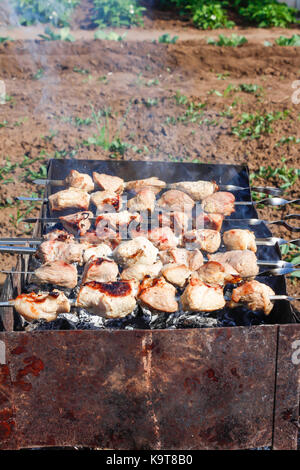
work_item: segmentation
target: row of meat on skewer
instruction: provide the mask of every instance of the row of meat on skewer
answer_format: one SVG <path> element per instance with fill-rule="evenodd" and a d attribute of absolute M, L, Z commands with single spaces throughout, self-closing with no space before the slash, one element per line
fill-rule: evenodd
<path fill-rule="evenodd" d="M 231 193 L 220 191 L 216 183 L 204 181 L 174 183 L 169 185 L 155 177 L 125 183 L 121 178 L 94 172 L 92 178 L 73 169 L 63 183 L 69 188 L 48 196 L 48 203 L 53 212 L 77 207 L 83 210 L 74 214 L 58 217 L 65 230 L 54 230 L 46 234 L 36 250 L 36 256 L 42 264 L 34 271 L 31 281 L 35 284 L 52 284 L 56 288 L 50 292 L 22 294 L 13 301 L 14 308 L 28 321 L 35 319 L 54 320 L 59 313 L 68 313 L 72 307 L 82 308 L 93 314 L 108 318 L 122 318 L 132 313 L 138 304 L 154 312 L 174 313 L 179 310 L 185 312 L 211 312 L 219 310 L 226 306 L 233 308 L 243 304 L 253 311 L 262 310 L 266 315 L 271 312 L 273 305 L 272 298 L 275 294 L 271 288 L 254 279 L 259 272 L 258 262 L 255 254 L 257 250 L 255 236 L 250 230 L 235 229 L 220 233 L 224 217 L 234 212 L 235 197 Z M 158 207 L 161 211 L 158 216 L 158 227 L 148 229 L 141 212 L 153 214 Z M 122 210 L 122 193 L 129 191 L 135 194 L 127 203 L 127 210 Z M 76 289 L 75 299 L 69 299 L 57 287 Z M 224 294 L 224 287 L 228 284 L 239 284 L 232 291 L 230 300 Z M 196 216 L 192 214 L 195 203 L 201 201 L 201 211 Z M 91 202 L 97 209 L 97 217 L 89 210 Z M 130 239 L 123 240 L 123 232 L 127 237 L 130 226 Z M 218 252 L 222 243 L 227 251 Z M 159 192 L 166 189 L 160 198 L 155 199 Z M 78 275 L 78 266 L 82 267 L 82 274 Z M 94 230 L 90 229 L 94 221 Z M 206 253 L 205 261 L 202 251 Z"/>

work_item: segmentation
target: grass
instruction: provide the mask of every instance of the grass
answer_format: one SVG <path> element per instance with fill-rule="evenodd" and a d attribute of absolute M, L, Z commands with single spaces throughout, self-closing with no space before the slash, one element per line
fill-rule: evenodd
<path fill-rule="evenodd" d="M 46 27 L 44 31 L 44 34 L 39 34 L 40 38 L 46 41 L 59 41 L 74 42 L 75 40 L 74 36 L 71 35 L 69 27 L 65 27 L 60 30 L 57 32 L 53 31 L 50 27 Z"/>
<path fill-rule="evenodd" d="M 282 161 L 283 165 L 281 166 L 273 167 L 269 165 L 267 166 L 260 166 L 259 170 L 255 172 L 250 174 L 251 181 L 251 185 L 254 179 L 260 178 L 267 181 L 271 181 L 276 187 L 278 185 L 280 188 L 285 190 L 289 189 L 298 182 L 300 175 L 300 170 L 296 168 L 292 167 L 288 167 L 285 163 L 285 159 L 283 157 Z"/>

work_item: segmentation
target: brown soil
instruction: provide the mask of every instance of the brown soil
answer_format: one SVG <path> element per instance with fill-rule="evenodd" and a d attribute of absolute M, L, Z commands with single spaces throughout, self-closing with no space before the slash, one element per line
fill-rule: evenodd
<path fill-rule="evenodd" d="M 300 57 L 298 47 L 265 47 L 262 42 L 293 33 L 278 29 L 268 30 L 249 29 L 237 31 L 248 37 L 249 43 L 240 48 L 220 48 L 206 44 L 206 37 L 216 37 L 221 31 L 207 32 L 197 31 L 188 24 L 186 28 L 181 20 L 153 19 L 148 15 L 145 29 L 129 29 L 125 42 L 93 41 L 93 31 L 78 30 L 73 33 L 78 39 L 75 43 L 38 41 L 23 38 L 36 38 L 44 28 L 8 29 L 10 36 L 20 40 L 0 45 L 0 78 L 4 80 L 9 101 L 0 107 L 0 155 L 3 167 L 7 165 L 5 158 L 19 166 L 3 178 L 13 178 L 13 182 L 0 180 L 0 236 L 16 236 L 32 229 L 17 220 L 29 206 L 9 201 L 17 195 L 28 195 L 41 190 L 31 185 L 29 170 L 37 172 L 48 157 L 59 156 L 81 158 L 122 158 L 128 160 L 170 160 L 234 163 L 247 163 L 251 171 L 256 171 L 262 166 L 281 167 L 283 156 L 288 167 L 299 167 L 298 146 L 294 144 L 275 146 L 282 137 L 294 136 L 299 139 L 299 125 L 300 105 L 292 104 L 292 83 L 300 77 Z M 273 132 L 255 140 L 241 140 L 230 131 L 243 113 L 286 111 L 290 111 L 287 119 L 272 122 Z M 130 145 L 123 155 L 116 155 L 100 146 L 86 147 L 83 142 L 98 132 L 96 124 L 75 126 L 74 118 L 91 119 L 93 110 L 97 111 L 111 108 L 108 119 L 100 118 L 100 126 L 109 125 L 109 141 L 117 139 Z M 184 116 L 188 105 L 177 103 L 174 97 L 178 91 L 193 103 L 207 103 L 203 109 L 202 124 L 188 121 Z M 237 86 L 243 83 L 260 85 L 262 89 L 260 96 L 243 92 L 232 91 L 225 96 L 218 96 L 230 85 Z M 275 220 L 298 208 L 286 207 L 282 209 L 266 209 L 261 212 L 263 218 Z M 157 40 L 162 31 L 179 36 L 179 41 L 174 45 L 152 43 L 153 38 Z M 0 255 L 0 269 L 8 269 L 15 264 L 15 259 L 8 255 Z M 272 226 L 273 233 L 288 238 L 294 238 L 286 229 Z M 299 196 L 299 188 L 294 185 L 286 194 L 287 198 Z M 297 287 L 289 282 L 289 293 L 296 293 Z M 38 205 L 29 212 L 32 217 L 38 214 Z M 220 115 L 229 109 L 233 117 Z M 44 73 L 37 79 L 36 74 L 41 68 Z"/>

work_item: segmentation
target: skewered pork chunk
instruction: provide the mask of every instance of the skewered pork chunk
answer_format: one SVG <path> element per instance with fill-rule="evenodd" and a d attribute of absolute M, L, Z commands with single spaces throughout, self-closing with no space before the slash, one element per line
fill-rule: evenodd
<path fill-rule="evenodd" d="M 104 243 L 110 246 L 112 248 L 110 249 L 115 249 L 119 244 L 122 240 L 122 235 L 116 229 L 112 229 L 108 227 L 102 227 L 100 222 L 97 227 L 95 233 L 97 238 L 97 242 Z M 94 238 L 93 233 L 94 232 L 90 232 L 88 239 L 92 241 L 93 237 L 94 239 L 94 243 L 95 243 L 95 238 Z"/>
<path fill-rule="evenodd" d="M 181 265 L 173 263 L 169 263 L 171 264 L 164 265 L 162 269 L 162 274 L 167 281 L 174 285 L 179 287 L 183 287 L 191 274 L 191 271 L 186 265 L 182 264 Z"/>
<path fill-rule="evenodd" d="M 89 230 L 91 226 L 91 222 L 89 219 L 93 217 L 93 213 L 89 211 L 85 212 L 77 212 L 77 213 L 59 217 L 59 221 L 60 220 L 64 228 L 76 236 L 83 236 Z"/>
<path fill-rule="evenodd" d="M 127 205 L 128 209 L 131 211 L 146 211 L 151 213 L 154 212 L 155 208 L 155 204 L 156 198 L 155 194 L 151 188 L 143 188 L 138 192 L 136 196 L 128 200 Z"/>
<path fill-rule="evenodd" d="M 171 189 L 179 190 L 184 192 L 190 196 L 194 201 L 200 201 L 211 195 L 218 190 L 218 186 L 215 182 L 203 181 L 199 180 L 197 181 L 187 181 L 174 183 L 170 185 Z"/>
<path fill-rule="evenodd" d="M 66 177 L 64 181 L 66 186 L 71 186 L 69 187 L 77 188 L 83 190 L 87 192 L 92 192 L 94 189 L 94 184 L 92 178 L 87 174 L 81 173 L 75 170 L 71 170 L 69 175 Z"/>
<path fill-rule="evenodd" d="M 143 237 L 136 237 L 134 239 L 120 243 L 114 251 L 113 256 L 117 263 L 124 267 L 128 267 L 138 263 L 144 264 L 153 265 L 156 261 L 158 250 L 147 238 Z"/>
<path fill-rule="evenodd" d="M 112 192 L 120 195 L 123 193 L 124 189 L 124 180 L 116 176 L 106 175 L 108 174 L 102 174 L 95 172 L 93 172 L 93 179 L 96 185 L 102 190 Z"/>
<path fill-rule="evenodd" d="M 132 213 L 126 210 L 123 211 L 119 212 L 106 213 L 99 215 L 96 220 L 96 228 L 98 228 L 99 224 L 101 228 L 109 227 L 115 229 L 121 226 L 127 226 L 134 221 L 137 225 L 141 221 L 141 217 L 139 213 L 135 212 Z"/>
<path fill-rule="evenodd" d="M 153 310 L 162 312 L 171 313 L 178 311 L 178 304 L 176 300 L 176 288 L 165 280 L 164 277 L 154 278 L 155 279 L 146 277 L 140 285 L 140 288 L 138 297 L 141 302 L 146 306 Z"/>
<path fill-rule="evenodd" d="M 165 250 L 169 249 L 174 248 L 178 245 L 178 239 L 174 234 L 170 227 L 157 227 L 153 229 L 148 231 L 147 235 L 146 235 L 151 242 L 160 250 Z"/>
<path fill-rule="evenodd" d="M 76 305 L 86 309 L 92 314 L 107 318 L 122 318 L 132 313 L 136 305 L 136 295 L 137 293 L 135 281 L 121 281 L 106 283 L 102 283 L 93 281 L 87 283 L 81 287 L 76 301 Z"/>
<path fill-rule="evenodd" d="M 164 208 L 171 211 L 178 211 L 183 212 L 190 213 L 195 204 L 194 200 L 184 192 L 177 190 L 168 190 L 158 199 L 157 204 L 159 207 Z"/>
<path fill-rule="evenodd" d="M 70 304 L 66 296 L 60 290 L 54 290 L 50 293 L 41 293 L 37 294 L 33 292 L 29 294 L 20 294 L 15 300 L 14 306 L 17 312 L 21 315 L 28 321 L 39 319 L 43 319 L 47 321 L 55 320 L 60 313 L 70 313 Z"/>
<path fill-rule="evenodd" d="M 85 266 L 82 279 L 82 283 L 84 284 L 91 281 L 104 282 L 112 282 L 116 281 L 119 273 L 118 266 L 114 261 L 102 258 L 91 258 L 89 262 Z"/>
<path fill-rule="evenodd" d="M 112 250 L 108 244 L 104 243 L 100 243 L 98 244 L 90 247 L 85 250 L 83 256 L 83 262 L 87 264 L 92 257 L 99 258 L 103 258 L 111 256 L 112 252 Z"/>
<path fill-rule="evenodd" d="M 227 283 L 231 283 L 238 282 L 240 279 L 238 272 L 233 268 L 229 264 L 225 263 L 222 264 L 215 261 L 209 261 L 201 266 L 197 271 L 197 277 L 202 281 L 207 284 L 212 285 L 218 285 L 223 286 Z"/>
<path fill-rule="evenodd" d="M 136 193 L 145 188 L 153 189 L 151 190 L 156 194 L 157 194 L 164 188 L 165 188 L 166 184 L 164 181 L 160 181 L 158 177 L 151 177 L 145 179 L 139 180 L 129 181 L 125 184 L 126 190 L 132 191 Z"/>
<path fill-rule="evenodd" d="M 43 263 L 47 263 L 57 261 L 63 261 L 67 263 L 77 263 L 82 264 L 83 258 L 83 252 L 86 247 L 84 244 L 74 243 L 66 243 L 58 241 L 48 241 L 41 243 L 37 250 L 36 255 Z"/>
<path fill-rule="evenodd" d="M 110 191 L 98 191 L 91 194 L 91 202 L 96 206 L 97 210 L 97 214 L 107 211 L 114 212 L 119 210 L 122 204 L 122 201 L 120 195 Z"/>
<path fill-rule="evenodd" d="M 48 283 L 67 288 L 72 288 L 76 287 L 77 283 L 77 270 L 75 266 L 64 262 L 65 261 L 53 261 L 48 263 L 44 264 L 34 271 L 34 278 L 33 282 L 44 283 Z"/>
<path fill-rule="evenodd" d="M 223 290 L 221 286 L 210 286 L 193 276 L 190 280 L 181 297 L 182 306 L 185 311 L 200 311 L 209 312 L 221 309 L 225 306 L 225 301 L 223 293 Z"/>
<path fill-rule="evenodd" d="M 67 243 L 74 242 L 74 235 L 71 234 L 64 230 L 54 230 L 44 235 L 43 237 L 45 241 L 59 241 Z"/>
<path fill-rule="evenodd" d="M 273 304 L 271 300 L 270 301 L 270 297 L 276 294 L 269 286 L 254 280 L 252 280 L 232 290 L 232 295 L 231 300 L 228 304 L 230 308 L 234 308 L 239 306 L 241 304 L 245 304 L 250 310 L 254 311 L 258 311 L 262 310 L 267 316 L 273 308 Z"/>
<path fill-rule="evenodd" d="M 164 251 L 160 251 L 159 256 L 163 264 L 176 263 L 174 264 L 184 265 L 190 269 L 191 271 L 195 271 L 200 268 L 203 264 L 203 255 L 198 249 L 194 250 L 188 250 L 185 248 L 175 248 L 167 250 Z"/>
<path fill-rule="evenodd" d="M 90 195 L 86 191 L 71 187 L 70 188 L 55 193 L 49 196 L 49 201 L 50 207 L 52 211 L 60 211 L 65 209 L 76 208 L 81 209 L 87 211 L 89 206 L 90 200 Z"/>
<path fill-rule="evenodd" d="M 235 204 L 235 198 L 232 193 L 219 191 L 206 198 L 202 201 L 202 207 L 204 212 L 210 213 L 214 213 L 221 214 L 225 216 L 228 216 L 235 211 L 234 202 Z"/>
<path fill-rule="evenodd" d="M 196 215 L 195 224 L 195 229 L 204 229 L 202 228 L 209 229 L 218 231 L 222 231 L 221 230 L 224 218 L 224 215 L 220 214 L 208 213 L 201 212 L 197 217 Z"/>
<path fill-rule="evenodd" d="M 163 212 L 159 214 L 158 218 L 160 227 L 170 227 L 174 232 L 177 235 L 183 234 L 184 232 L 188 230 L 189 224 L 189 218 L 187 214 L 183 212 L 176 211 L 168 213 L 164 212 Z"/>
<path fill-rule="evenodd" d="M 245 250 L 247 249 L 256 252 L 257 250 L 254 233 L 248 230 L 240 229 L 232 229 L 224 232 L 223 237 L 223 241 L 225 245 L 227 250 Z"/>
<path fill-rule="evenodd" d="M 193 246 L 205 251 L 209 253 L 214 253 L 219 249 L 221 242 L 221 237 L 220 232 L 215 230 L 205 229 L 200 229 L 198 230 L 193 230 L 186 232 L 183 236 L 183 243 L 188 244 L 193 244 Z"/>
<path fill-rule="evenodd" d="M 162 265 L 161 261 L 159 261 L 151 265 L 148 265 L 140 263 L 136 263 L 133 265 L 129 267 L 124 269 L 121 274 L 121 279 L 126 280 L 134 279 L 137 281 L 141 281 L 143 280 L 145 276 L 156 277 L 160 275 L 161 269 L 163 265 Z"/>
<path fill-rule="evenodd" d="M 256 255 L 252 251 L 248 250 L 233 250 L 222 253 L 216 253 L 212 255 L 208 255 L 209 261 L 216 261 L 222 264 L 227 263 L 231 265 L 239 274 L 242 277 L 254 277 L 258 274 L 259 270 Z"/>

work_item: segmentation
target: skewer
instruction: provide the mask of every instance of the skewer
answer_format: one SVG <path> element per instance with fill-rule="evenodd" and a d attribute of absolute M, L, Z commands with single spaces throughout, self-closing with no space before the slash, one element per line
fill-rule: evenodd
<path fill-rule="evenodd" d="M 260 272 L 257 276 L 274 276 L 285 275 L 300 271 L 300 267 L 299 269 L 295 268 L 275 268 L 273 269 Z M 23 274 L 34 275 L 36 271 L 18 271 L 0 270 L 0 273 L 5 274 L 13 275 L 14 274 Z M 238 276 L 242 279 L 247 279 L 250 277 L 248 276 Z M 107 258 L 112 258 L 109 256 L 107 256 Z"/>
<path fill-rule="evenodd" d="M 294 297 L 287 295 L 273 295 L 269 297 L 271 301 L 283 300 L 291 302 L 294 301 L 299 301 L 300 299 L 300 297 Z M 13 307 L 15 301 L 13 300 L 7 300 L 9 301 L 4 301 L 0 302 L 0 308 L 7 307 Z M 71 307 L 76 307 L 76 299 L 68 299 Z M 226 296 L 225 297 L 226 300 L 230 300 L 230 298 Z"/>
<path fill-rule="evenodd" d="M 230 185 L 217 185 L 221 191 L 236 191 L 249 190 L 261 193 L 277 196 L 282 195 L 284 191 L 280 188 L 266 187 L 244 187 L 228 184 Z M 50 184 L 54 186 L 65 186 L 65 181 L 63 180 L 35 179 L 37 180 L 33 180 L 33 183 L 39 185 L 45 185 Z M 172 186 L 167 184 L 164 189 L 170 189 Z"/>
<path fill-rule="evenodd" d="M 283 198 L 278 197 L 274 197 L 272 198 L 266 198 L 259 201 L 235 201 L 234 204 L 235 205 L 239 206 L 244 205 L 249 206 L 261 204 L 264 205 L 277 206 L 281 206 L 289 204 L 300 204 L 300 199 L 287 200 Z M 39 202 L 47 203 L 49 201 L 48 198 L 29 197 L 19 196 L 15 198 L 20 201 L 24 201 Z"/>
<path fill-rule="evenodd" d="M 300 238 L 292 240 L 285 240 L 281 238 L 275 237 L 269 237 L 265 238 L 255 238 L 255 242 L 257 246 L 274 246 L 277 244 L 279 245 L 292 244 L 300 246 Z M 40 244 L 45 241 L 43 238 L 0 238 L 0 244 L 4 243 L 8 245 L 21 245 L 25 244 L 36 245 Z M 75 238 L 76 241 L 84 240 L 84 238 Z M 99 243 L 103 243 L 101 240 Z"/>
<path fill-rule="evenodd" d="M 37 248 L 29 247 L 13 246 L 5 245 L 0 245 L 0 252 L 3 252 L 13 254 L 35 254 L 37 250 Z M 287 262 L 280 260 L 275 261 L 273 260 L 269 261 L 261 260 L 257 260 L 257 265 L 262 266 L 273 266 L 279 268 L 295 268 L 295 264 Z M 205 262 L 206 261 L 208 260 L 204 258 Z"/>

